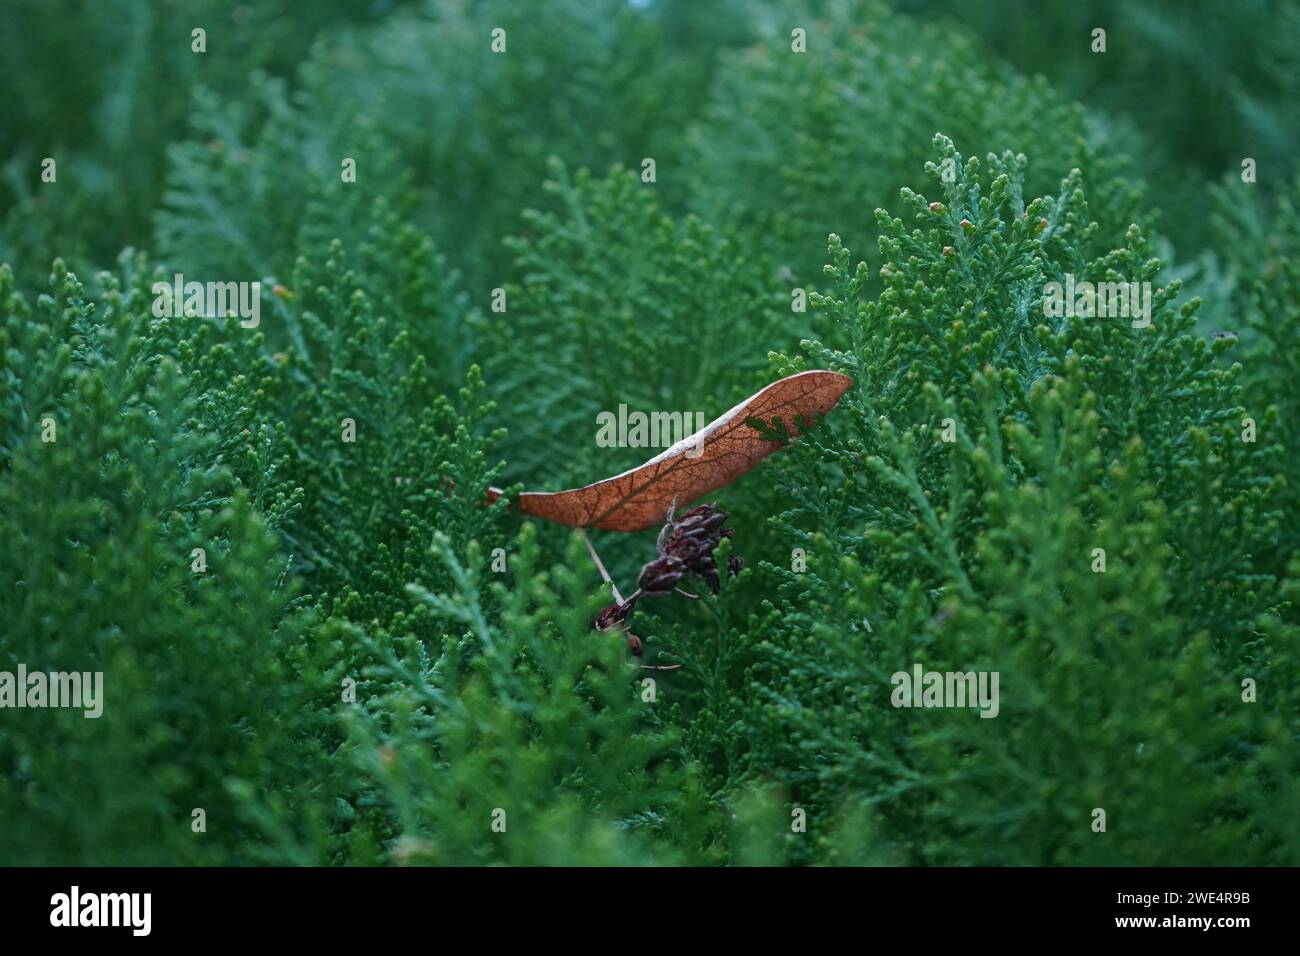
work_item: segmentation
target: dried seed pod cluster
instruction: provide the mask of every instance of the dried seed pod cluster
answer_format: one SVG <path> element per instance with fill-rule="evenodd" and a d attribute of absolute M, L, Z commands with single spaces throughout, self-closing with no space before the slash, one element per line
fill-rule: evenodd
<path fill-rule="evenodd" d="M 639 598 L 646 596 L 662 596 L 677 590 L 682 580 L 690 575 L 702 578 L 713 593 L 717 594 L 720 584 L 720 573 L 713 553 L 722 538 L 734 538 L 734 529 L 724 527 L 729 514 L 708 503 L 692 509 L 676 520 L 670 508 L 667 522 L 659 535 L 657 543 L 658 557 L 644 565 L 638 581 L 638 590 L 625 601 L 609 605 L 601 610 L 592 622 L 593 629 L 603 632 L 617 627 L 624 630 L 630 651 L 640 657 L 643 647 L 641 639 L 630 631 L 626 622 Z M 735 575 L 743 568 L 743 560 L 732 555 L 728 561 L 728 573 Z"/>
<path fill-rule="evenodd" d="M 723 527 L 729 515 L 711 503 L 691 509 L 674 522 L 672 514 L 658 538 L 659 557 L 644 566 L 637 586 L 647 594 L 656 595 L 671 592 L 688 573 L 704 579 L 714 594 L 719 591 L 719 573 L 713 553 L 721 538 L 734 538 L 734 529 Z M 729 573 L 736 574 L 743 566 L 743 560 L 733 556 L 729 562 Z"/>
<path fill-rule="evenodd" d="M 593 629 L 602 632 L 621 627 L 624 633 L 628 648 L 632 653 L 639 657 L 643 652 L 643 644 L 640 638 L 629 630 L 625 622 L 634 607 L 637 598 L 634 596 L 621 604 L 617 603 L 609 605 L 600 611 L 592 622 Z"/>

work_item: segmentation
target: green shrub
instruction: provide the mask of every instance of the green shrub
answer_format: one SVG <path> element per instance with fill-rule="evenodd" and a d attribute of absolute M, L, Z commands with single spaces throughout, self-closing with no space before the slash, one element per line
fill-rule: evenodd
<path fill-rule="evenodd" d="M 306 54 L 318 30 L 356 17 L 363 7 L 345 2 L 321 2 L 289 12 L 280 3 L 229 4 L 207 0 L 182 4 L 166 0 L 104 0 L 90 5 L 72 0 L 19 0 L 6 6 L 6 29 L 0 37 L 0 96 L 6 104 L 6 123 L 0 125 L 0 208 L 7 212 L 0 230 L 0 261 L 17 262 L 35 282 L 57 254 L 79 267 L 111 262 L 123 245 L 146 245 L 149 220 L 162 194 L 167 148 L 185 135 L 192 89 L 207 88 L 231 96 L 242 96 L 250 72 L 262 70 L 283 76 Z M 41 161 L 55 158 L 59 189 L 40 183 Z M 205 29 L 206 53 L 193 52 L 195 28 Z"/>
<path fill-rule="evenodd" d="M 1024 79 L 960 28 L 919 22 L 866 2 L 815 4 L 796 16 L 769 5 L 560 1 L 533 17 L 506 3 L 377 6 L 364 24 L 329 5 L 300 22 L 260 2 L 240 15 L 294 34 L 286 47 L 235 31 L 174 74 L 183 98 L 149 112 L 174 57 L 168 6 L 147 7 L 154 60 L 126 71 L 122 51 L 77 78 L 41 66 L 42 97 L 25 98 L 0 143 L 16 186 L 0 198 L 0 430 L 0 669 L 103 671 L 103 715 L 61 709 L 0 712 L 1 860 L 37 864 L 1294 864 L 1300 861 L 1298 600 L 1297 187 L 1254 190 L 1148 150 L 1165 129 L 1074 105 L 1046 79 Z M 512 494 L 577 486 L 635 467 L 654 450 L 596 446 L 596 414 L 619 407 L 719 414 L 777 377 L 811 367 L 844 371 L 855 383 L 825 420 L 715 497 L 736 532 L 717 552 L 746 562 L 716 593 L 641 601 L 632 620 L 651 670 L 591 620 L 611 599 L 578 532 L 519 517 Z M 998 672 L 999 713 L 895 707 L 894 676 L 925 670 Z M 154 282 L 261 281 L 261 322 L 155 314 Z M 1151 283 L 1151 322 L 1046 314 L 1046 283 L 1076 279 Z M 1162 189 L 1190 178 L 1219 204 L 1211 229 L 1161 236 L 1138 175 Z M 655 551 L 652 532 L 589 535 L 624 594 Z M 29 47 L 0 43 L 12 63 L 65 46 L 22 9 Z M 69 150 L 56 184 L 35 184 L 31 165 L 49 142 Z M 67 116 L 69 105 L 127 119 L 104 141 Z M 1249 80 L 1262 115 L 1286 116 L 1276 88 Z M 507 54 L 490 52 L 495 27 L 507 29 Z M 803 25 L 809 52 L 789 49 Z"/>
<path fill-rule="evenodd" d="M 1044 319 L 1034 289 L 1072 267 L 1083 277 L 1140 276 L 1157 282 L 1160 266 L 1135 225 L 1120 248 L 1092 259 L 1079 249 L 1090 230 L 1088 206 L 1075 173 L 1061 183 L 1060 197 L 1021 202 L 1017 164 L 990 157 L 992 181 L 967 160 L 956 183 L 941 187 L 942 214 L 906 190 L 917 226 L 883 217 L 881 251 L 887 291 L 875 302 L 862 299 L 867 270 L 833 240 L 825 311 L 848 350 L 810 346 L 814 361 L 852 373 L 857 383 L 833 429 L 789 461 L 785 476 L 800 492 L 776 527 L 810 556 L 806 575 L 770 568 L 782 580 L 779 622 L 746 709 L 764 716 L 748 739 L 780 742 L 753 758 L 766 772 L 802 782 L 808 802 L 829 809 L 862 799 L 880 815 L 910 862 L 1061 864 L 1268 862 L 1295 857 L 1294 829 L 1273 811 L 1295 805 L 1294 762 L 1296 635 L 1276 616 L 1283 599 L 1274 574 L 1254 557 L 1276 535 L 1276 441 L 1242 442 L 1237 369 L 1220 370 L 1205 342 L 1190 335 L 1197 301 L 1175 308 L 1175 285 L 1158 294 L 1150 328 L 1133 328 L 1127 319 Z M 917 664 L 939 671 L 998 670 L 1006 704 L 986 727 L 967 710 L 900 714 L 887 705 L 888 676 Z M 1241 680 L 1268 673 L 1269 702 L 1243 706 Z M 1093 808 L 1105 808 L 1110 825 L 1104 838 L 1088 829 Z M 827 460 L 841 464 L 836 481 L 822 478 Z M 1157 781 L 1182 781 L 1176 801 Z M 939 438 L 950 419 L 956 441 Z"/>
<path fill-rule="evenodd" d="M 690 164 L 698 184 L 696 202 L 714 215 L 738 216 L 793 275 L 795 284 L 818 285 L 825 235 L 833 231 L 857 248 L 875 241 L 873 210 L 881 206 L 898 213 L 899 188 L 914 183 L 935 130 L 942 130 L 975 155 L 1008 149 L 1031 157 L 1023 188 L 1030 197 L 1050 190 L 1062 174 L 1077 164 L 1096 199 L 1116 197 L 1099 217 L 1101 243 L 1116 242 L 1136 214 L 1137 185 L 1129 174 L 1117 132 L 1053 91 L 1044 80 L 1021 77 L 990 58 L 972 36 L 891 15 L 882 5 L 857 1 L 833 5 L 829 14 L 808 24 L 808 54 L 792 55 L 789 25 L 770 21 L 758 44 L 727 55 L 701 123 L 694 128 Z"/>

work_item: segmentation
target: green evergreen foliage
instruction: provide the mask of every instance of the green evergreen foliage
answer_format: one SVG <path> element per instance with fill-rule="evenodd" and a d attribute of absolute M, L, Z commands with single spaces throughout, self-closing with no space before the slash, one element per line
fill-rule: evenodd
<path fill-rule="evenodd" d="M 1164 38 L 1108 73 L 1024 57 L 1033 33 L 997 36 L 855 0 L 787 12 L 765 4 L 555 0 L 541 17 L 510 3 L 321 4 L 304 20 L 269 2 L 196 10 L 213 22 L 202 62 L 170 4 L 99 4 L 87 23 L 125 41 L 85 73 L 62 75 L 77 43 L 20 3 L 0 73 L 15 110 L 0 135 L 9 187 L 0 200 L 0 585 L 0 670 L 104 672 L 103 716 L 66 708 L 0 710 L 0 862 L 36 864 L 825 864 L 1291 864 L 1300 863 L 1300 391 L 1300 184 L 1268 130 L 1286 130 L 1287 18 L 1216 110 L 1203 153 L 1183 161 L 1174 105 L 1147 123 L 1124 97 L 1205 32 L 1179 33 L 1165 3 L 1146 0 L 1110 27 L 1112 49 Z M 596 445 L 596 414 L 628 408 L 718 415 L 777 377 L 813 367 L 842 371 L 855 382 L 827 418 L 715 497 L 736 532 L 715 553 L 746 560 L 715 594 L 642 599 L 631 622 L 645 659 L 591 621 L 611 600 L 579 533 L 511 511 L 511 493 L 576 487 L 638 465 L 658 450 Z M 185 280 L 262 282 L 260 325 L 159 309 L 153 284 Z M 1152 322 L 1044 311 L 1047 282 L 1150 282 Z M 996 671 L 999 709 L 896 707 L 894 674 Z M 655 552 L 653 532 L 589 535 L 625 596 Z M 1259 145 L 1261 183 L 1222 177 L 1237 134 Z M 1189 182 L 1216 205 L 1207 228 L 1182 230 Z M 1260 34 L 1262 13 L 1235 26 L 1220 73 Z M 60 156 L 58 183 L 38 182 L 41 156 Z M 1051 18 L 1040 28 L 1062 44 L 1072 29 Z M 807 53 L 791 51 L 792 28 L 807 29 Z"/>
<path fill-rule="evenodd" d="M 1300 116 L 1293 106 L 1300 94 L 1300 7 L 1291 0 L 1246 0 L 1228 5 L 1210 0 L 1099 0 L 1086 4 L 1052 4 L 1034 9 L 1031 17 L 1017 0 L 991 0 L 977 4 L 955 4 L 931 0 L 900 0 L 898 8 L 933 19 L 968 23 L 992 49 L 1028 75 L 1048 75 L 1059 90 L 1125 126 L 1129 152 L 1145 154 L 1151 166 L 1160 166 L 1164 188 L 1157 200 L 1176 246 L 1190 259 L 1216 240 L 1203 201 L 1203 181 L 1217 179 L 1226 171 L 1238 172 L 1242 158 L 1250 156 L 1269 173 L 1259 181 L 1265 191 L 1275 192 L 1295 165 L 1294 144 L 1300 136 Z M 1106 30 L 1106 52 L 1093 52 L 1093 30 Z"/>
<path fill-rule="evenodd" d="M 958 20 L 974 25 L 992 48 L 1027 73 L 1050 75 L 1062 90 L 1112 114 L 1129 115 L 1162 131 L 1150 144 L 1161 152 L 1163 160 L 1196 167 L 1209 178 L 1239 165 L 1239 149 L 1280 170 L 1294 163 L 1291 147 L 1299 133 L 1295 111 L 1290 108 L 1300 90 L 1300 8 L 1287 0 L 1248 0 L 1231 6 L 1207 0 L 1158 0 L 1137 4 L 1106 0 L 1084 5 L 1054 4 L 1023 17 L 1023 6 L 1008 0 L 966 5 L 941 4 L 935 0 L 903 0 L 899 8 L 931 17 Z M 1106 53 L 1092 52 L 1092 30 L 1107 30 Z"/>
<path fill-rule="evenodd" d="M 263 468 L 253 467 L 254 481 L 241 482 L 225 459 L 258 416 L 265 378 L 257 339 L 219 333 L 205 320 L 146 323 L 151 297 L 137 262 L 123 256 L 117 273 L 100 278 L 109 291 L 101 301 L 87 301 L 80 283 L 57 261 L 48 288 L 32 305 L 14 292 L 10 270 L 0 273 L 6 364 L 3 389 L 4 482 L 0 482 L 0 511 L 4 516 L 4 671 L 28 661 L 32 669 L 105 672 L 104 716 L 87 720 L 77 710 L 7 711 L 0 753 L 0 805 L 5 819 L 24 823 L 3 827 L 3 858 L 8 862 L 89 864 L 222 861 L 248 835 L 220 781 L 258 773 L 285 741 L 276 716 L 293 706 L 306 688 L 281 678 L 276 652 L 303 639 L 303 629 L 288 609 L 296 588 L 275 529 L 298 504 L 293 496 L 260 495 Z M 195 806 L 224 822 L 231 839 L 221 849 L 193 839 L 189 815 Z M 205 548 L 209 573 L 191 574 L 193 548 Z M 42 441 L 43 420 L 53 422 L 52 441 Z"/>
<path fill-rule="evenodd" d="M 1122 247 L 1092 259 L 1079 252 L 1091 215 L 1075 173 L 1061 183 L 1060 198 L 1021 202 L 1017 163 L 990 158 L 992 182 L 958 157 L 962 175 L 939 194 L 943 215 L 907 190 L 918 228 L 884 216 L 881 247 L 887 292 L 874 302 L 859 296 L 868 270 L 833 239 L 825 311 L 853 347 L 839 352 L 811 343 L 813 358 L 855 375 L 849 421 L 788 466 L 802 493 L 777 523 L 816 555 L 805 575 L 772 568 L 784 580 L 777 643 L 757 693 L 771 730 L 750 738 L 782 742 L 760 765 L 780 761 L 807 783 L 809 800 L 829 806 L 865 793 L 893 831 L 924 836 L 897 848 L 917 863 L 1065 863 L 1266 861 L 1295 850 L 1289 825 L 1260 826 L 1277 803 L 1295 806 L 1293 767 L 1296 658 L 1275 608 L 1281 601 L 1274 577 L 1253 558 L 1276 534 L 1278 516 L 1268 475 L 1278 451 L 1239 440 L 1237 369 L 1217 369 L 1207 343 L 1190 335 L 1196 300 L 1175 309 L 1173 284 L 1159 296 L 1150 329 L 1133 329 L 1127 320 L 1071 317 L 1054 326 L 1029 312 L 1026 291 L 1082 259 L 1081 275 L 1158 275 L 1160 264 L 1135 226 Z M 916 660 L 933 670 L 998 669 L 1009 707 L 986 729 L 961 711 L 900 726 L 896 711 L 858 695 Z M 1268 667 L 1278 695 L 1260 724 L 1240 711 L 1240 679 Z M 1124 817 L 1111 816 L 1108 845 L 1065 821 L 1119 799 Z M 829 486 L 806 481 L 807 466 L 830 459 L 850 478 Z M 1177 802 L 1143 782 L 1154 778 L 1184 781 Z M 1008 813 L 1004 794 L 1030 787 L 1026 812 Z M 952 417 L 958 439 L 947 446 L 935 437 L 943 417 Z M 808 753 L 838 753 L 839 759 L 808 768 Z M 1199 714 L 1215 719 L 1192 738 L 1185 730 Z M 998 286 L 966 280 L 967 272 L 1004 277 Z M 1096 574 L 1094 548 L 1106 549 L 1107 570 Z"/>
<path fill-rule="evenodd" d="M 511 460 L 529 460 L 530 470 L 558 488 L 588 482 L 639 464 L 646 458 L 643 449 L 605 449 L 575 437 L 593 431 L 596 412 L 625 403 L 629 408 L 703 412 L 707 422 L 755 390 L 767 374 L 766 352 L 753 347 L 754 340 L 793 347 L 807 328 L 805 316 L 791 311 L 789 289 L 768 257 L 747 253 L 736 230 L 720 231 L 692 215 L 673 220 L 634 172 L 617 169 L 599 180 L 583 169 L 572 174 L 556 160 L 547 187 L 556 197 L 558 212 L 525 212 L 523 235 L 509 241 L 520 283 L 507 289 L 508 312 L 495 316 L 483 338 L 488 352 L 487 371 L 502 395 L 526 395 L 536 412 L 528 427 L 513 436 Z M 527 352 L 511 346 L 520 340 L 531 344 Z"/>
<path fill-rule="evenodd" d="M 279 3 L 229 4 L 215 0 L 184 3 L 107 0 L 90 4 L 69 0 L 16 0 L 5 7 L 5 30 L 0 35 L 0 96 L 7 105 L 0 127 L 0 208 L 7 210 L 0 233 L 0 260 L 18 264 L 30 280 L 38 282 L 56 254 L 79 267 L 110 263 L 122 246 L 139 242 L 162 193 L 167 147 L 186 135 L 191 91 L 206 88 L 234 97 L 243 96 L 251 70 L 286 75 L 305 56 L 317 30 L 358 17 L 366 7 L 338 0 L 315 2 L 291 13 Z M 41 189 L 38 164 L 44 157 L 56 157 L 62 189 Z M 208 53 L 194 54 L 192 30 L 204 29 Z"/>
<path fill-rule="evenodd" d="M 1300 462 L 1300 352 L 1296 347 L 1300 334 L 1300 175 L 1274 198 L 1243 191 L 1250 188 L 1237 182 L 1220 187 L 1215 195 L 1218 211 L 1214 221 L 1225 237 L 1224 246 L 1235 278 L 1225 311 L 1234 323 L 1218 331 L 1221 336 L 1240 338 L 1245 354 L 1243 365 L 1248 398 L 1247 413 L 1257 418 L 1269 416 L 1285 462 Z M 1278 539 L 1269 551 L 1278 564 L 1300 553 L 1300 487 L 1290 479 L 1281 492 L 1282 528 Z"/>
<path fill-rule="evenodd" d="M 518 229 L 521 210 L 541 203 L 548 157 L 603 171 L 616 163 L 637 168 L 645 156 L 674 157 L 710 74 L 713 56 L 669 44 L 664 25 L 618 0 L 553 0 L 542 18 L 513 2 L 433 4 L 397 12 L 376 28 L 339 31 L 304 63 L 296 96 L 274 83 L 258 97 L 201 98 L 196 104 L 197 136 L 179 145 L 159 223 L 160 245 L 170 256 L 210 265 L 214 238 L 223 249 L 244 254 L 231 265 L 284 270 L 293 261 L 295 232 L 314 223 L 316 236 L 349 238 L 349 228 L 362 228 L 365 207 L 376 196 L 406 195 L 414 205 L 405 218 L 419 222 L 440 248 L 469 252 L 457 264 L 478 287 L 501 285 L 509 262 L 501 240 Z M 339 181 L 340 156 L 355 157 L 362 190 L 350 189 Z M 493 53 L 489 43 L 492 29 L 505 30 L 506 53 Z M 263 209 L 284 206 L 268 231 Z M 665 174 L 665 189 L 678 195 L 684 189 Z"/>
<path fill-rule="evenodd" d="M 1043 79 L 1024 79 L 990 58 L 974 38 L 894 16 L 877 3 L 834 4 L 828 16 L 809 25 L 807 55 L 790 55 L 789 28 L 772 20 L 756 45 L 728 55 L 728 68 L 720 73 L 703 122 L 695 128 L 690 166 L 697 172 L 700 205 L 728 208 L 757 231 L 772 232 L 781 262 L 792 270 L 798 282 L 818 284 L 825 235 L 832 231 L 859 247 L 874 240 L 872 209 L 883 207 L 898 211 L 899 188 L 914 182 L 933 132 L 941 129 L 977 155 L 1008 149 L 1033 156 L 1024 185 L 1029 196 L 1048 191 L 1062 172 L 1077 164 L 1097 184 L 1113 175 L 1119 135 L 1105 125 L 1090 133 L 1082 110 L 1053 91 Z M 1119 236 L 1132 220 L 1133 209 L 1119 207 L 1101 224 L 1107 236 Z M 1136 184 L 1116 181 L 1112 187 L 1133 196 Z M 777 122 L 755 122 L 754 117 L 781 117 Z"/>

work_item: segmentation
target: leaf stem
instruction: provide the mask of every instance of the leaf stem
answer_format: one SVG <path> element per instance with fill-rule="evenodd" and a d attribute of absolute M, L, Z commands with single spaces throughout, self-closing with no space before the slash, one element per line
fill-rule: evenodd
<path fill-rule="evenodd" d="M 617 586 L 608 573 L 586 532 L 585 528 L 578 528 L 591 557 L 604 581 L 610 584 L 614 598 L 618 604 L 622 605 L 624 601 Z"/>

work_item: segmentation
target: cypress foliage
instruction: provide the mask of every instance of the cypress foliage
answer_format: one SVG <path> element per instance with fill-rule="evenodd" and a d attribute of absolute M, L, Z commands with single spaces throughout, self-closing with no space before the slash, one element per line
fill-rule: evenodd
<path fill-rule="evenodd" d="M 1182 164 L 1164 150 L 1187 135 L 1169 114 L 1150 124 L 1084 88 L 1079 65 L 1036 79 L 1023 43 L 856 0 L 785 14 L 764 5 L 557 1 L 536 17 L 511 4 L 400 3 L 359 18 L 339 3 L 294 22 L 255 2 L 229 30 L 217 9 L 201 63 L 160 6 L 141 34 L 158 59 L 62 79 L 46 57 L 29 64 L 44 85 L 0 138 L 9 176 L 0 216 L 0 670 L 103 672 L 102 716 L 64 708 L 0 709 L 0 821 L 0 860 L 36 864 L 1293 864 L 1300 862 L 1300 501 L 1296 344 L 1300 339 L 1300 179 L 1222 177 L 1223 143 Z M 854 380 L 828 417 L 715 496 L 735 534 L 716 542 L 715 561 L 743 555 L 744 569 L 686 598 L 641 599 L 634 620 L 645 658 L 591 622 L 613 600 L 578 533 L 512 512 L 511 493 L 576 487 L 636 466 L 659 450 L 597 444 L 597 414 L 627 408 L 717 416 L 773 379 L 817 367 Z M 187 280 L 261 282 L 260 323 L 159 307 L 178 272 Z M 978 707 L 899 706 L 897 676 L 923 672 L 998 675 L 997 702 Z M 1079 282 L 1150 283 L 1149 319 L 1052 311 L 1049 288 Z M 1268 74 L 1233 96 L 1250 111 L 1214 111 L 1213 135 L 1286 128 L 1285 79 Z M 657 549 L 650 532 L 590 534 L 625 596 Z M 1189 182 L 1214 199 L 1210 228 L 1178 230 L 1189 201 L 1165 187 Z M 65 113 L 95 107 L 117 139 L 88 137 Z M 37 181 L 46 151 L 60 157 L 57 183 Z M 167 77 L 185 95 L 149 112 Z M 1140 57 L 1124 61 L 1125 78 L 1157 68 Z M 31 25 L 43 51 L 66 42 Z M 106 23 L 135 4 L 102 3 Z M 5 38 L 8 63 L 29 57 Z"/>

